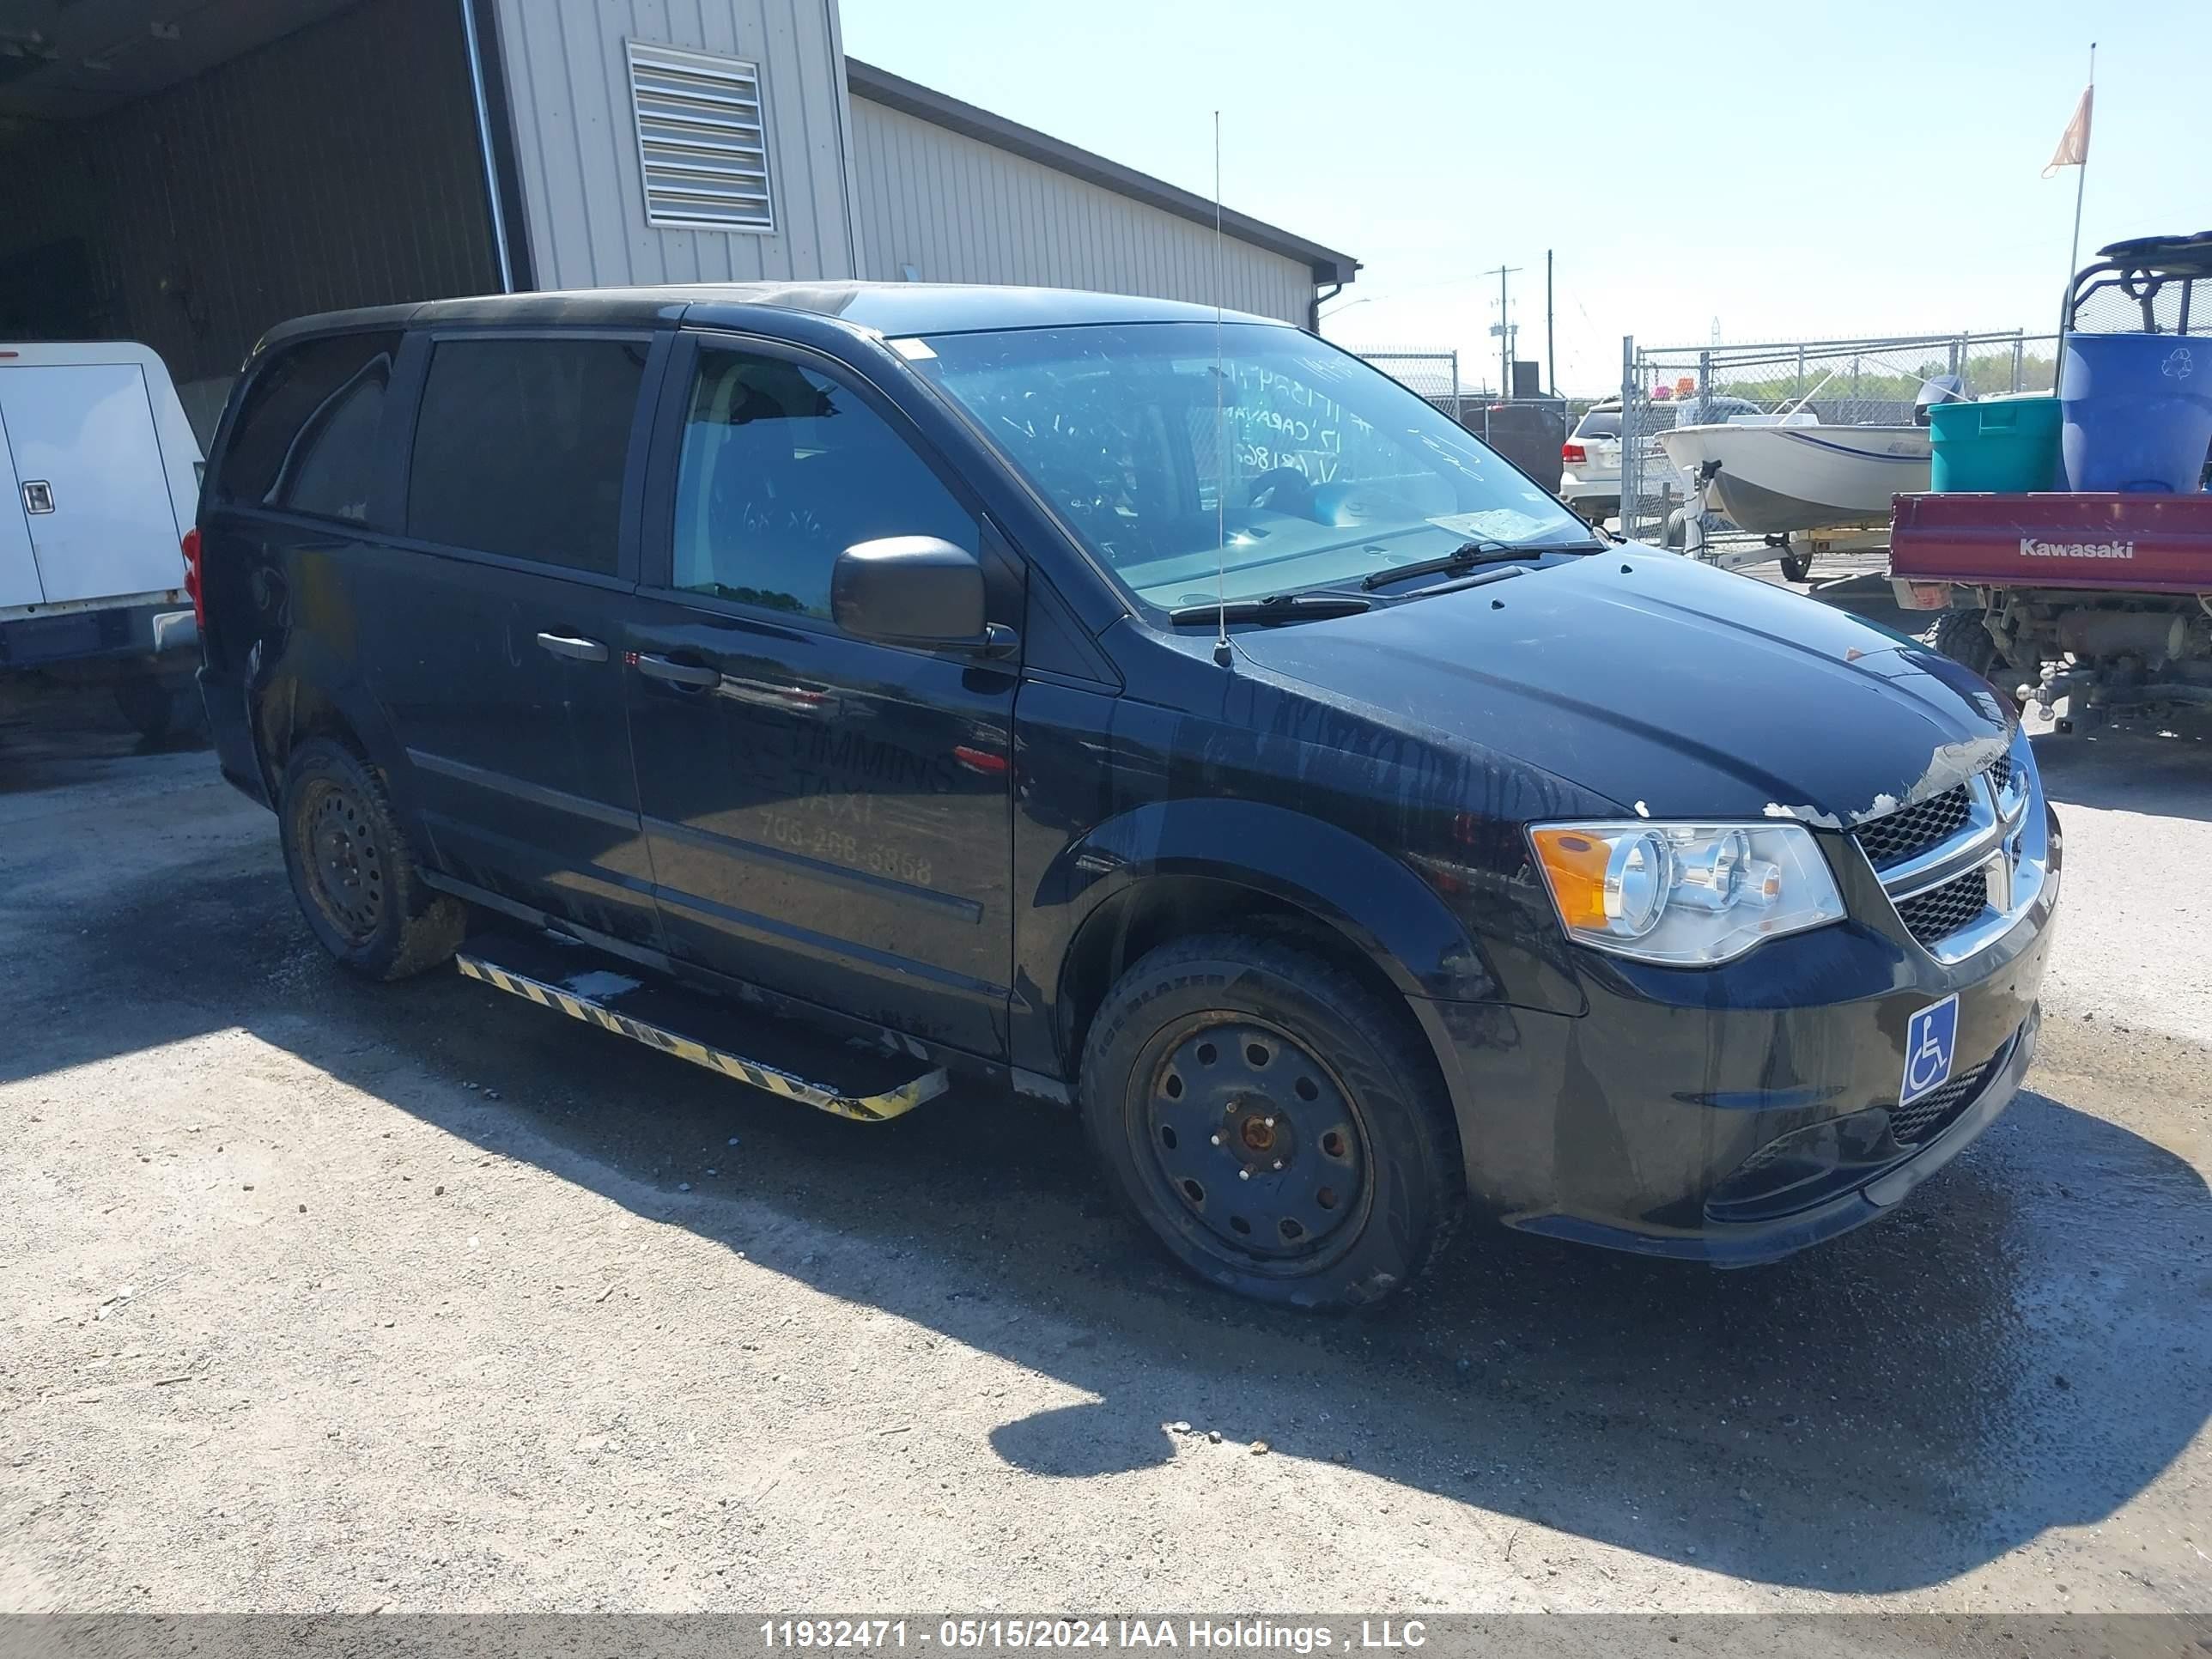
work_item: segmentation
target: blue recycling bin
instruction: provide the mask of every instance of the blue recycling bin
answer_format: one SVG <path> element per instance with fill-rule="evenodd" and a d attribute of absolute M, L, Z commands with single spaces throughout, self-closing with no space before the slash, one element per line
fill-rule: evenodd
<path fill-rule="evenodd" d="M 2068 491 L 2189 493 L 2197 491 L 2212 442 L 2212 337 L 2168 334 L 2070 334 L 2066 337 L 2060 388 L 2063 419 L 2061 437 L 2063 471 Z"/>

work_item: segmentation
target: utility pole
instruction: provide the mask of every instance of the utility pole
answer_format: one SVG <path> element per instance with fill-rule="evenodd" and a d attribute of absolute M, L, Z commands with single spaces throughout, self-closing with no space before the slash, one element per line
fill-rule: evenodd
<path fill-rule="evenodd" d="M 1509 325 L 1507 277 L 1511 274 L 1518 274 L 1522 269 L 1501 266 L 1483 275 L 1497 274 L 1500 280 L 1500 318 L 1492 331 L 1500 338 L 1501 369 L 1498 397 L 1501 402 L 1510 398 L 1512 337 Z"/>
<path fill-rule="evenodd" d="M 1553 300 L 1553 251 L 1547 249 L 1546 322 L 1547 358 L 1547 386 L 1551 396 L 1557 398 Z"/>

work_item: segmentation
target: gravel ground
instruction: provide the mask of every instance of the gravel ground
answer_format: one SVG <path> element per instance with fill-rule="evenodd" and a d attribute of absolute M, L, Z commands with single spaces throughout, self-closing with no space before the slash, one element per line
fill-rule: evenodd
<path fill-rule="evenodd" d="M 877 1127 L 787 1107 L 449 975 L 384 989 L 345 978 L 313 947 L 283 884 L 271 818 L 223 787 L 204 750 L 149 752 L 69 708 L 0 743 L 0 1610 L 1008 1608 L 2168 1611 L 2212 1610 L 2212 748 L 2170 739 L 2038 739 L 2068 833 L 2067 891 L 2031 1088 L 1983 1141 L 1886 1222 L 1773 1268 L 1724 1275 L 1478 1231 L 1419 1292 L 1366 1322 L 1319 1322 L 1250 1309 L 1187 1284 L 1104 1201 L 1062 1116 L 970 1092 Z"/>

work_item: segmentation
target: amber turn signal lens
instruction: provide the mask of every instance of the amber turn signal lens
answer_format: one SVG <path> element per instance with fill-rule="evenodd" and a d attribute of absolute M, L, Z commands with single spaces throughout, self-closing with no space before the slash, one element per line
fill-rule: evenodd
<path fill-rule="evenodd" d="M 1608 844 L 1581 830 L 1570 828 L 1537 828 L 1531 832 L 1532 842 L 1565 926 L 1597 932 L 1606 927 L 1605 880 L 1612 850 Z"/>

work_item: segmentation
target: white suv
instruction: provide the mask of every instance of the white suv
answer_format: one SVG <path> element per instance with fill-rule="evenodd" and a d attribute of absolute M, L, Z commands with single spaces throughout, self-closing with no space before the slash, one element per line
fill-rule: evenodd
<path fill-rule="evenodd" d="M 1617 396 L 1595 404 L 1581 418 L 1562 447 L 1563 470 L 1558 494 L 1563 501 L 1591 523 L 1600 526 L 1619 514 L 1620 502 L 1620 461 L 1621 401 Z"/>
<path fill-rule="evenodd" d="M 1562 471 L 1559 498 L 1589 522 L 1601 526 L 1620 512 L 1622 400 L 1617 396 L 1595 403 L 1581 418 L 1562 447 Z M 1732 416 L 1762 412 L 1758 404 L 1736 397 L 1711 396 L 1685 399 L 1682 404 L 1655 399 L 1646 406 L 1645 417 L 1652 431 L 1671 428 L 1687 410 L 1696 422 L 1723 422 Z M 1674 493 L 1686 504 L 1698 495 L 1697 480 L 1681 474 Z M 1668 465 L 1654 447 L 1647 451 L 1646 467 Z M 1657 495 L 1659 481 L 1647 478 L 1648 494 Z M 1679 538 L 1670 532 L 1670 546 Z"/>

